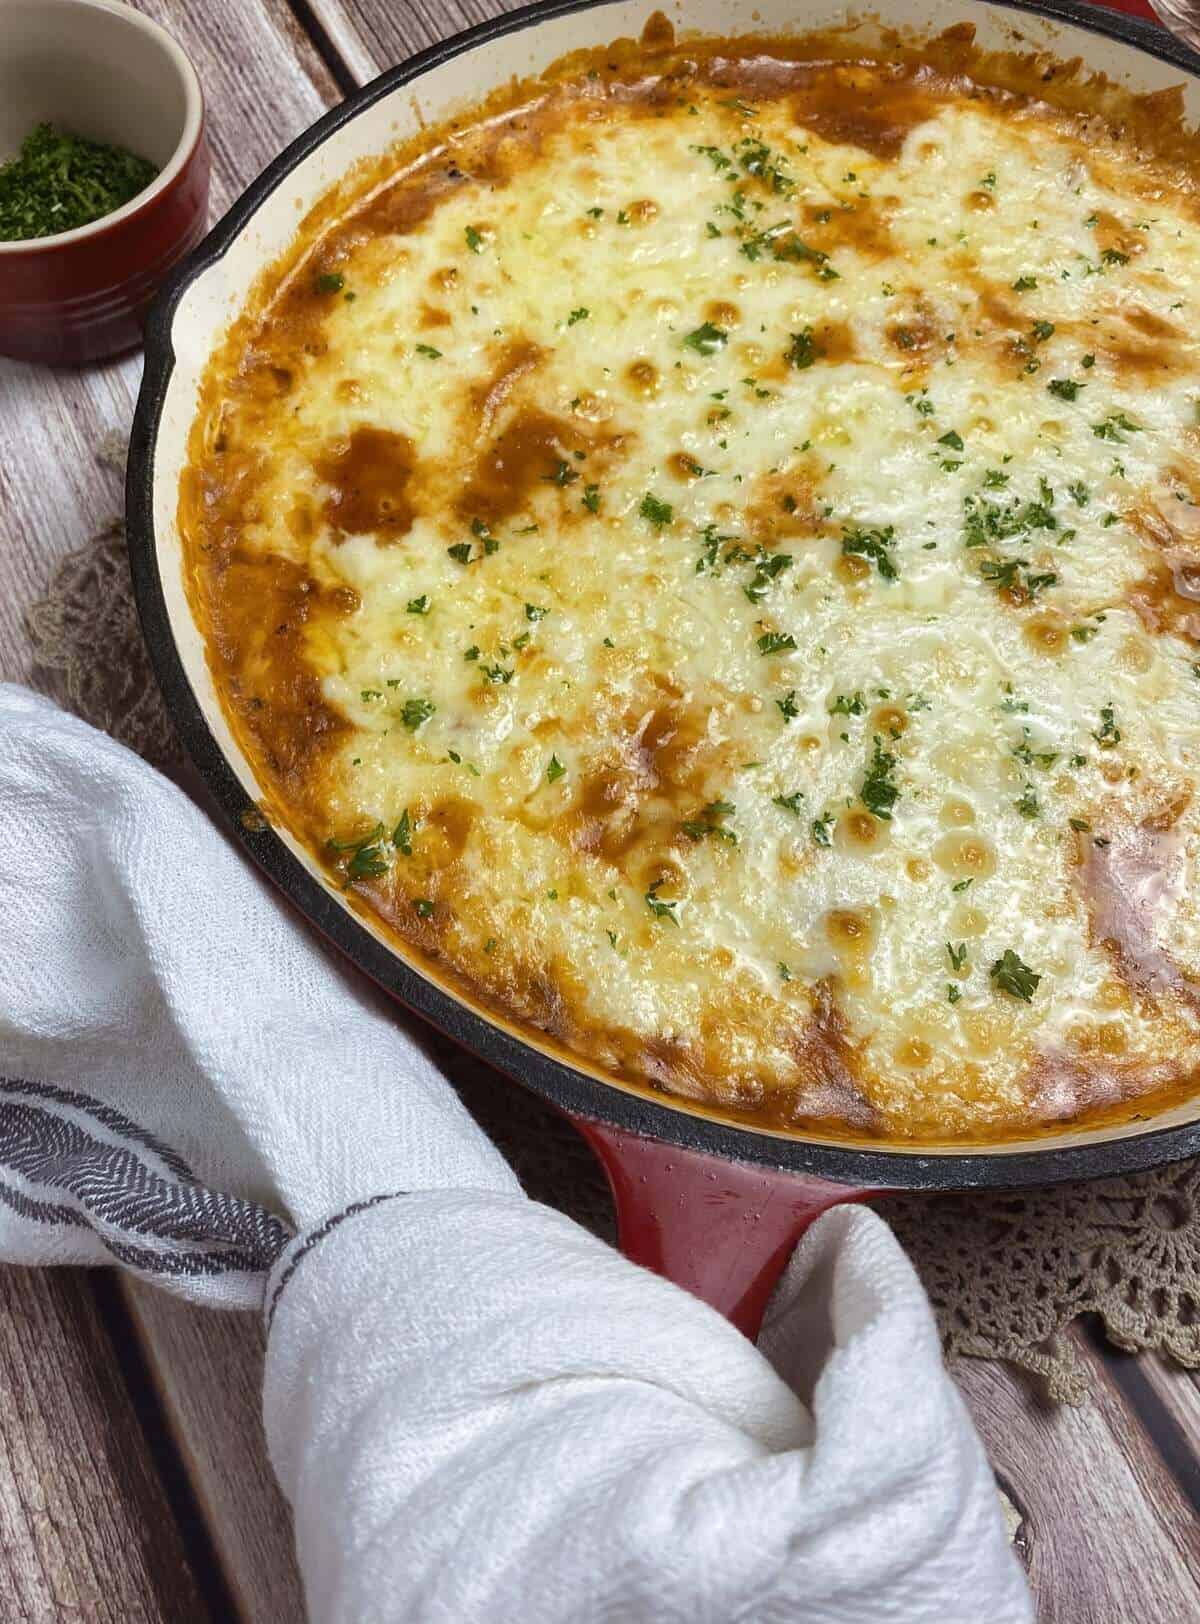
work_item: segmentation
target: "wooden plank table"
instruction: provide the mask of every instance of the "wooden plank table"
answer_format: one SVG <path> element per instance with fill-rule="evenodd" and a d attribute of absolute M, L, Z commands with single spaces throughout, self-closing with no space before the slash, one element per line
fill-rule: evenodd
<path fill-rule="evenodd" d="M 304 1617 L 286 1510 L 266 1461 L 257 1405 L 263 1350 L 253 1318 L 206 1313 L 102 1272 L 0 1270 L 0 1620 L 59 1621 L 289 1624 Z M 1156 1359 L 1115 1355 L 1084 1325 L 1071 1332 L 1094 1377 L 1095 1398 L 1081 1410 L 1047 1408 L 999 1364 L 965 1361 L 954 1371 L 1021 1522 L 1015 1536 L 1031 1575 L 1042 1624 L 1180 1624 L 1200 1617 L 1200 1379 Z M 191 6 L 139 0 L 176 33 L 198 68 L 207 96 L 214 157 L 214 217 L 282 146 L 347 91 L 429 43 L 507 7 L 496 0 L 206 0 Z M 140 372 L 138 359 L 81 372 L 52 372 L 0 361 L 0 678 L 47 686 L 35 664 L 23 612 L 44 593 L 57 561 L 89 539 L 120 507 L 119 477 L 94 454 L 106 434 L 127 430 Z M 449 1053 L 446 1060 L 482 1100 L 490 1090 L 472 1062 Z"/>

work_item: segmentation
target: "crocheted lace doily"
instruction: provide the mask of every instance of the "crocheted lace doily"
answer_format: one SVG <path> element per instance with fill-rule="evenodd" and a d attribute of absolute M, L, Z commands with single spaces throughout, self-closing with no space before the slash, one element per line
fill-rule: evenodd
<path fill-rule="evenodd" d="M 1088 1380 L 1063 1331 L 1080 1314 L 1097 1314 L 1111 1340 L 1125 1349 L 1159 1349 L 1192 1369 L 1200 1365 L 1200 1160 L 1133 1177 L 1005 1194 L 889 1197 L 878 1204 L 910 1255 L 933 1301 L 948 1356 L 1000 1357 L 1040 1378 L 1051 1399 L 1080 1402 Z M 169 773 L 179 771 L 182 754 L 150 669 L 132 599 L 122 525 L 115 519 L 59 565 L 43 600 L 29 609 L 27 620 L 38 663 L 38 682 L 69 707 Z M 497 1087 L 495 1075 L 439 1038 L 430 1039 L 470 1107 L 516 1168 L 531 1195 L 557 1206 L 612 1239 L 613 1212 L 600 1169 L 576 1132 L 550 1108 L 521 1089 Z M 121 448 L 105 446 L 102 460 L 116 460 Z"/>

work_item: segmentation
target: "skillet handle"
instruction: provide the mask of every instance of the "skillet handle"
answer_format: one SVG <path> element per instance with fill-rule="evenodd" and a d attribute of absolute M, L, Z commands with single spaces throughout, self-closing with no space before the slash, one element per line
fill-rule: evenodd
<path fill-rule="evenodd" d="M 571 1118 L 603 1164 L 616 1204 L 620 1248 L 626 1257 L 680 1285 L 714 1307 L 751 1339 L 756 1337 L 771 1294 L 799 1238 L 818 1215 L 837 1203 L 861 1201 L 876 1191 L 717 1158 L 586 1119 Z"/>

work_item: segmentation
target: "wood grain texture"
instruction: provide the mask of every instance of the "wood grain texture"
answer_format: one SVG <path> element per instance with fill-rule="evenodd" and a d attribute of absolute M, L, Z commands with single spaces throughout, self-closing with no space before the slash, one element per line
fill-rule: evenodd
<path fill-rule="evenodd" d="M 1094 1376 L 1094 1399 L 1079 1408 L 1048 1406 L 1035 1397 L 1004 1366 L 966 1359 L 954 1365 L 954 1375 L 979 1429 L 1003 1487 L 1023 1518 L 1018 1539 L 1037 1601 L 1039 1624 L 1111 1624 L 1136 1619 L 1141 1624 L 1180 1624 L 1200 1617 L 1200 1552 L 1195 1515 L 1134 1412 L 1105 1373 L 1104 1364 L 1081 1331 L 1071 1333 Z"/>
<path fill-rule="evenodd" d="M 228 1587 L 243 1619 L 258 1624 L 291 1624 L 304 1618 L 302 1586 L 294 1558 L 290 1512 L 269 1467 L 261 1419 L 263 1343 L 257 1315 L 204 1312 L 137 1281 L 121 1282 L 164 1408 L 171 1421 Z"/>
<path fill-rule="evenodd" d="M 186 1560 L 184 1548 L 83 1271 L 40 1272 L 0 1268 L 0 1616 L 6 1623 L 52 1624 L 72 1618 L 91 1624 L 199 1624 L 210 1619 Z"/>
<path fill-rule="evenodd" d="M 356 82 L 361 84 L 430 45 L 496 15 L 517 9 L 525 0 L 409 0 L 384 5 L 375 0 L 308 0 L 311 10 Z"/>

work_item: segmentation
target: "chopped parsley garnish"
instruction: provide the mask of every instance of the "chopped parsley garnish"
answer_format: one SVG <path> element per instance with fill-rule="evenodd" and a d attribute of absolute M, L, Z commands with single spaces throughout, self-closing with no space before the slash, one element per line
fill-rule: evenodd
<path fill-rule="evenodd" d="M 1068 820 L 1070 827 L 1077 832 L 1087 833 L 1091 833 L 1091 824 L 1085 819 L 1071 816 Z"/>
<path fill-rule="evenodd" d="M 783 553 L 769 553 L 762 549 L 756 564 L 755 573 L 750 583 L 743 588 L 744 594 L 751 603 L 759 603 L 766 594 L 772 582 L 792 565 L 793 559 L 791 555 Z"/>
<path fill-rule="evenodd" d="M 318 275 L 315 282 L 317 293 L 328 295 L 336 293 L 343 290 L 345 285 L 344 277 L 339 273 L 324 272 Z"/>
<path fill-rule="evenodd" d="M 855 691 L 852 695 L 840 694 L 836 696 L 830 707 L 830 714 L 836 715 L 859 716 L 865 714 L 866 705 L 861 691 Z"/>
<path fill-rule="evenodd" d="M 795 650 L 797 646 L 794 636 L 789 633 L 768 632 L 760 636 L 757 640 L 757 646 L 761 655 L 768 656 L 787 651 Z"/>
<path fill-rule="evenodd" d="M 565 775 L 567 769 L 558 759 L 553 753 L 546 770 L 547 781 L 552 784 Z"/>
<path fill-rule="evenodd" d="M 506 668 L 497 663 L 481 667 L 481 673 L 488 685 L 508 685 L 512 680 L 515 671 L 511 668 Z"/>
<path fill-rule="evenodd" d="M 413 906 L 418 916 L 425 920 L 431 917 L 434 911 L 434 904 L 432 900 L 427 898 L 419 898 L 414 900 Z"/>
<path fill-rule="evenodd" d="M 530 603 L 526 602 L 524 608 L 526 619 L 531 622 L 536 622 L 545 618 L 549 612 L 547 608 L 534 605 Z"/>
<path fill-rule="evenodd" d="M 594 514 L 598 513 L 600 505 L 600 496 L 598 483 L 589 483 L 585 485 L 581 501 L 584 508 Z"/>
<path fill-rule="evenodd" d="M 971 876 L 957 882 L 952 885 L 951 890 L 953 894 L 960 894 L 969 888 L 974 882 L 974 877 Z"/>
<path fill-rule="evenodd" d="M 469 225 L 465 230 L 465 239 L 468 247 L 472 252 L 477 254 L 483 251 L 484 239 L 477 229 Z"/>
<path fill-rule="evenodd" d="M 678 921 L 675 911 L 678 905 L 676 901 L 666 901 L 659 898 L 657 894 L 661 886 L 664 882 L 660 880 L 655 882 L 644 895 L 644 899 L 651 913 L 656 919 L 667 920 L 678 926 Z"/>
<path fill-rule="evenodd" d="M 821 817 L 812 821 L 811 830 L 814 842 L 821 847 L 828 848 L 832 846 L 831 831 L 834 820 L 831 814 L 826 813 Z"/>
<path fill-rule="evenodd" d="M 1036 751 L 1031 747 L 1029 729 L 1024 727 L 1022 741 L 1013 748 L 1012 754 L 1027 767 L 1038 766 L 1048 771 L 1059 758 L 1058 752 L 1046 751 Z"/>
<path fill-rule="evenodd" d="M 472 645 L 464 651 L 463 660 L 470 662 L 477 661 L 480 656 L 480 649 L 478 645 Z"/>
<path fill-rule="evenodd" d="M 415 732 L 435 714 L 436 707 L 430 700 L 423 698 L 412 698 L 405 701 L 401 715 L 403 725 L 409 730 Z"/>
<path fill-rule="evenodd" d="M 1047 387 L 1048 391 L 1053 395 L 1066 401 L 1073 401 L 1077 398 L 1080 390 L 1086 386 L 1072 379 L 1061 378 L 1051 380 Z"/>
<path fill-rule="evenodd" d="M 407 807 L 402 814 L 392 833 L 392 842 L 395 848 L 405 856 L 412 857 L 412 837 L 414 829 L 414 824 Z"/>
<path fill-rule="evenodd" d="M 786 795 L 778 795 L 772 798 L 774 805 L 797 816 L 801 816 L 802 804 L 804 797 L 801 791 L 794 791 Z"/>
<path fill-rule="evenodd" d="M 386 838 L 383 823 L 378 823 L 368 833 L 343 841 L 327 840 L 327 849 L 334 853 L 350 853 L 346 871 L 348 879 L 360 879 L 377 877 L 387 871 L 387 865 L 380 842 Z"/>
<path fill-rule="evenodd" d="M 944 445 L 954 450 L 961 451 L 964 449 L 964 443 L 961 437 L 954 429 L 939 437 L 938 444 Z"/>
<path fill-rule="evenodd" d="M 1130 256 L 1114 248 L 1109 247 L 1102 250 L 1100 258 L 1104 264 L 1127 264 Z"/>
<path fill-rule="evenodd" d="M 782 700 L 776 699 L 775 703 L 787 724 L 793 719 L 799 715 L 799 708 L 796 703 L 794 688 Z"/>
<path fill-rule="evenodd" d="M 638 509 L 640 516 L 646 519 L 657 529 L 662 529 L 673 521 L 673 507 L 668 503 L 659 499 L 650 492 L 645 492 Z"/>
<path fill-rule="evenodd" d="M 952 970 L 957 973 L 962 970 L 966 963 L 967 955 L 967 947 L 965 942 L 961 942 L 956 946 L 950 942 L 946 942 L 946 949 Z"/>
<path fill-rule="evenodd" d="M 432 346 L 424 343 L 418 343 L 415 347 L 417 353 L 430 359 L 441 359 L 443 352 Z"/>
<path fill-rule="evenodd" d="M 367 845 L 357 849 L 351 857 L 346 870 L 348 879 L 355 880 L 378 877 L 387 872 L 387 862 L 380 847 L 375 845 Z"/>
<path fill-rule="evenodd" d="M 962 997 L 961 989 L 953 983 L 947 983 L 947 989 L 946 993 L 947 1001 L 952 1004 L 956 1004 Z"/>
<path fill-rule="evenodd" d="M 1035 789 L 1032 784 L 1026 784 L 1020 798 L 1014 803 L 1017 811 L 1024 817 L 1031 820 L 1040 816 L 1040 807 Z"/>
<path fill-rule="evenodd" d="M 422 616 L 428 615 L 431 608 L 431 601 L 427 593 L 422 595 L 407 602 L 406 613 Z"/>
<path fill-rule="evenodd" d="M 1112 749 L 1120 742 L 1122 735 L 1115 722 L 1115 715 L 1114 708 L 1110 705 L 1100 708 L 1100 728 L 1092 732 L 1092 736 L 1101 749 Z"/>
<path fill-rule="evenodd" d="M 814 341 L 812 327 L 806 326 L 798 333 L 791 333 L 789 346 L 784 353 L 784 359 L 793 367 L 799 369 L 807 369 L 824 353 Z"/>
<path fill-rule="evenodd" d="M 747 136 L 735 143 L 735 151 L 743 172 L 768 184 L 771 190 L 779 194 L 788 194 L 794 190 L 795 182 L 787 172 L 782 159 L 773 156 L 771 148 L 756 138 Z"/>
<path fill-rule="evenodd" d="M 543 480 L 562 488 L 576 481 L 581 477 L 577 469 L 573 468 L 566 459 L 558 459 L 553 473 L 542 476 Z"/>
<path fill-rule="evenodd" d="M 1028 291 L 1036 289 L 1038 285 L 1036 277 L 1027 275 L 1021 275 L 1012 285 L 1012 289 L 1019 292 Z"/>
<path fill-rule="evenodd" d="M 1056 331 L 1055 324 L 1046 320 L 1038 320 L 1033 323 L 1031 330 L 1036 342 L 1046 342 Z"/>
<path fill-rule="evenodd" d="M 1027 561 L 1019 559 L 1008 559 L 984 558 L 980 565 L 980 576 L 1000 592 L 1022 592 L 1031 600 L 1042 590 L 1057 583 L 1058 577 L 1056 573 L 1050 572 L 1035 573 L 1029 571 Z M 1024 568 L 1026 573 L 1022 581 L 1019 571 Z"/>
<path fill-rule="evenodd" d="M 788 982 L 792 980 L 792 973 L 788 965 L 784 961 L 779 961 L 777 965 L 777 970 L 781 981 Z"/>
<path fill-rule="evenodd" d="M 1049 483 L 1043 480 L 1040 485 L 1040 500 L 1019 501 L 1015 499 L 1006 505 L 972 494 L 964 496 L 964 522 L 963 543 L 966 548 L 984 547 L 1010 539 L 1027 539 L 1032 531 L 1058 531 L 1059 525 L 1052 508 L 1054 493 Z"/>
<path fill-rule="evenodd" d="M 866 773 L 860 792 L 860 799 L 870 812 L 881 819 L 891 821 L 892 810 L 900 793 L 893 776 L 897 757 L 884 749 L 879 735 L 875 735 L 873 756 Z"/>
<path fill-rule="evenodd" d="M 864 529 L 856 527 L 843 526 L 842 545 L 842 554 L 863 556 L 874 563 L 881 578 L 892 582 L 899 578 L 891 553 L 895 543 L 894 527 L 889 525 L 881 528 Z"/>
<path fill-rule="evenodd" d="M 485 554 L 490 555 L 498 550 L 500 545 L 498 539 L 493 536 L 487 524 L 481 519 L 477 517 L 471 520 L 471 530 L 475 537 L 483 542 Z"/>
<path fill-rule="evenodd" d="M 1092 425 L 1092 432 L 1099 439 L 1121 444 L 1127 443 L 1124 437 L 1125 433 L 1140 432 L 1140 426 L 1132 421 L 1122 412 L 1114 412 L 1100 422 Z"/>
<path fill-rule="evenodd" d="M 991 967 L 989 974 L 994 986 L 998 989 L 1017 999 L 1030 1003 L 1042 977 L 1025 964 L 1014 950 L 1008 949 Z"/>
<path fill-rule="evenodd" d="M 472 551 L 470 543 L 464 542 L 455 544 L 447 548 L 447 553 L 450 558 L 463 565 L 468 564 L 471 560 Z"/>
<path fill-rule="evenodd" d="M 708 356 L 715 353 L 727 343 L 728 333 L 707 320 L 702 325 L 686 335 L 682 342 L 685 347 L 690 347 L 702 355 Z"/>
<path fill-rule="evenodd" d="M 1074 502 L 1081 507 L 1088 505 L 1090 498 L 1089 488 L 1081 481 L 1074 481 L 1068 487 L 1068 492 Z"/>
<path fill-rule="evenodd" d="M 705 806 L 696 818 L 685 820 L 681 826 L 684 833 L 695 843 L 710 837 L 731 845 L 738 845 L 738 838 L 735 832 L 724 827 L 722 820 L 736 811 L 733 803 L 719 799 Z"/>
<path fill-rule="evenodd" d="M 590 310 L 586 307 L 578 307 L 570 312 L 568 319 L 568 326 L 574 325 L 581 321 L 586 320 L 590 314 Z"/>

